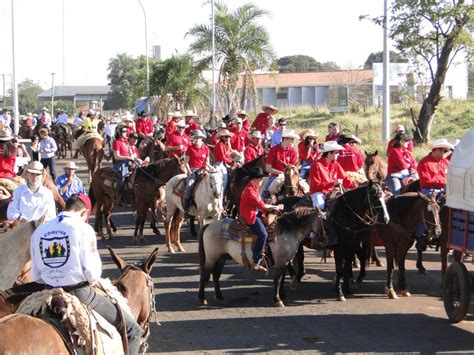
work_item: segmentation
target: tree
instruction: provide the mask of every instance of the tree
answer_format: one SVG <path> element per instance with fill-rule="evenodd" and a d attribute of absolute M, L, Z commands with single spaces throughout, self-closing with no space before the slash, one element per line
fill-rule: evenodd
<path fill-rule="evenodd" d="M 372 64 L 375 63 L 382 63 L 383 61 L 383 53 L 384 52 L 380 51 L 379 52 L 371 53 L 366 60 L 364 64 L 364 69 L 372 69 Z M 399 53 L 394 51 L 390 51 L 389 58 L 390 56 L 390 63 L 406 63 L 409 61 L 404 56 Z"/>
<path fill-rule="evenodd" d="M 25 79 L 25 80 L 18 84 L 18 100 L 19 110 L 20 114 L 26 114 L 29 112 L 38 112 L 40 108 L 40 104 L 36 96 L 41 93 L 43 89 L 39 84 L 28 78 Z"/>
<path fill-rule="evenodd" d="M 413 122 L 416 129 L 414 138 L 416 142 L 428 142 L 431 127 L 435 112 L 442 98 L 441 93 L 448 69 L 456 54 L 472 46 L 472 38 L 467 26 L 472 19 L 474 11 L 474 5 L 466 4 L 464 0 L 441 1 L 429 0 L 395 0 L 391 9 L 391 22 L 390 35 L 401 54 L 420 63 L 424 63 L 429 73 L 431 80 L 429 91 L 422 104 L 418 117 L 413 115 Z M 383 25 L 383 17 L 372 19 L 376 24 Z"/>
<path fill-rule="evenodd" d="M 201 66 L 193 64 L 193 58 L 189 55 L 175 55 L 171 58 L 159 63 L 155 63 L 152 68 L 150 78 L 150 90 L 153 95 L 159 96 L 160 100 L 160 111 L 164 114 L 168 111 L 177 109 L 184 110 L 187 108 L 193 108 L 197 105 L 203 108 L 207 106 L 209 102 L 209 98 L 206 94 L 206 84 L 203 79 L 201 74 L 203 69 Z"/>
<path fill-rule="evenodd" d="M 331 71 L 340 70 L 336 63 L 332 62 L 321 63 L 310 56 L 304 55 L 293 55 L 279 58 L 276 63 L 278 68 L 279 72 L 283 73 L 290 72 L 306 72 L 327 71 Z"/>
<path fill-rule="evenodd" d="M 244 72 L 243 81 L 243 87 L 240 99 L 240 107 L 244 108 L 248 91 L 252 92 L 257 105 L 258 98 L 255 89 L 253 72 L 257 69 L 262 69 L 269 65 L 274 59 L 273 51 L 269 42 L 269 35 L 265 28 L 255 22 L 269 13 L 251 4 L 246 4 L 232 11 L 220 1 L 216 5 L 215 32 L 216 61 L 219 69 L 218 82 L 218 92 L 224 100 L 225 109 L 230 112 L 234 112 L 237 108 L 237 84 L 240 74 Z M 191 53 L 204 56 L 201 62 L 209 65 L 212 61 L 212 27 L 208 24 L 200 24 L 192 27 L 186 35 L 194 39 L 190 46 Z"/>

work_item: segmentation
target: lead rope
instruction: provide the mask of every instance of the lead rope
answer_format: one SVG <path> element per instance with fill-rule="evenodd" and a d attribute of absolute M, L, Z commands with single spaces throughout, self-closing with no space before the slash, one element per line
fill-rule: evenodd
<path fill-rule="evenodd" d="M 142 354 L 145 355 L 149 347 L 147 340 L 150 334 L 150 330 L 149 325 L 153 318 L 157 325 L 161 325 L 158 319 L 157 315 L 155 298 L 153 292 L 154 287 L 153 286 L 153 281 L 151 277 L 147 274 L 145 275 L 150 291 L 149 293 L 150 297 L 150 309 L 148 318 L 145 325 L 144 333 L 141 340 L 141 344 L 143 348 Z"/>

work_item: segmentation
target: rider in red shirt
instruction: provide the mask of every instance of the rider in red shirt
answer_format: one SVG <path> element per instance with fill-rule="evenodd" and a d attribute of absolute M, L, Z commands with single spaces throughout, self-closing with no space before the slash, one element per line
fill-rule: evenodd
<path fill-rule="evenodd" d="M 15 169 L 15 165 L 18 148 L 12 141 L 12 137 L 11 133 L 7 130 L 1 129 L 0 132 L 0 178 L 11 178 L 16 177 Z"/>
<path fill-rule="evenodd" d="M 264 154 L 264 149 L 262 145 L 262 141 L 263 137 L 260 131 L 256 130 L 250 134 L 250 143 L 245 147 L 244 154 L 244 163 L 250 162 L 251 161 L 255 159 Z"/>
<path fill-rule="evenodd" d="M 337 142 L 345 149 L 339 152 L 337 161 L 345 172 L 358 172 L 362 171 L 364 164 L 364 157 L 362 153 L 357 149 L 356 145 L 361 143 L 360 139 L 353 135 L 343 135 L 338 136 Z"/>
<path fill-rule="evenodd" d="M 254 247 L 253 254 L 254 270 L 266 272 L 268 270 L 260 265 L 262 258 L 262 250 L 268 237 L 268 233 L 262 220 L 264 210 L 272 208 L 279 210 L 283 210 L 283 205 L 273 206 L 275 205 L 268 205 L 263 202 L 259 194 L 259 188 L 261 185 L 263 177 L 268 176 L 261 168 L 252 168 L 249 172 L 249 182 L 242 192 L 240 203 L 240 216 L 249 226 L 252 231 L 258 235 L 258 238 Z"/>
<path fill-rule="evenodd" d="M 305 180 L 308 175 L 310 167 L 312 163 L 316 160 L 319 154 L 319 151 L 317 139 L 317 134 L 312 130 L 307 130 L 301 133 L 300 133 L 302 140 L 298 145 L 298 151 L 301 164 L 300 173 L 300 177 Z"/>
<path fill-rule="evenodd" d="M 197 122 L 194 120 L 199 116 L 193 112 L 195 111 L 189 110 L 188 109 L 184 115 L 186 126 L 185 133 L 189 136 L 191 136 L 192 132 L 197 131 L 195 130 L 199 130 L 203 131 L 201 125 Z"/>
<path fill-rule="evenodd" d="M 150 137 L 153 135 L 154 129 L 153 123 L 151 119 L 142 112 L 138 114 L 138 118 L 136 122 L 136 132 L 141 140 L 142 140 L 146 137 Z"/>
<path fill-rule="evenodd" d="M 234 124 L 230 130 L 233 134 L 233 135 L 230 140 L 232 149 L 233 149 L 239 152 L 243 152 L 245 148 L 245 146 L 249 144 L 249 140 L 248 133 L 245 129 L 243 129 L 242 123 L 242 119 L 240 118 L 236 118 Z"/>
<path fill-rule="evenodd" d="M 127 139 L 128 135 L 127 127 L 123 126 L 117 131 L 113 145 L 113 159 L 114 163 L 113 170 L 116 174 L 117 179 L 116 192 L 116 204 L 120 203 L 122 194 L 125 184 L 125 180 L 130 174 L 130 166 L 133 160 L 132 155 L 132 151 L 129 143 Z"/>
<path fill-rule="evenodd" d="M 405 134 L 396 134 L 393 146 L 389 151 L 387 165 L 387 174 L 386 184 L 392 194 L 398 195 L 402 186 L 403 180 L 409 178 L 408 181 L 413 180 L 416 176 L 416 170 L 413 169 L 414 159 L 409 151 L 404 146 L 409 139 Z"/>
<path fill-rule="evenodd" d="M 261 108 L 263 112 L 259 113 L 254 121 L 251 126 L 251 128 L 258 130 L 263 134 L 261 135 L 265 135 L 266 131 L 270 129 L 272 127 L 273 121 L 273 115 L 274 115 L 278 112 L 277 108 L 271 105 L 266 105 Z"/>
<path fill-rule="evenodd" d="M 185 120 L 181 120 L 176 123 L 176 128 L 175 132 L 167 136 L 165 151 L 169 152 L 170 155 L 174 155 L 179 156 L 185 153 L 190 144 L 189 136 L 185 132 Z"/>
<path fill-rule="evenodd" d="M 170 112 L 168 113 L 168 117 L 169 117 L 165 132 L 166 137 L 170 136 L 172 134 L 176 131 L 176 123 L 181 120 L 183 116 L 182 115 L 179 111 L 175 111 L 177 112 Z"/>
<path fill-rule="evenodd" d="M 248 121 L 248 116 L 245 110 L 240 110 L 236 112 L 237 117 L 241 118 L 242 120 L 242 126 L 248 133 L 250 130 L 251 124 L 249 120 Z"/>
<path fill-rule="evenodd" d="M 403 134 L 405 133 L 405 129 L 403 125 L 399 124 L 398 124 L 395 129 L 395 134 Z M 413 141 L 411 140 L 407 140 L 409 141 L 405 142 L 405 148 L 409 150 L 411 153 L 413 150 Z M 393 146 L 395 142 L 395 138 L 393 138 L 388 142 L 387 147 L 387 157 L 388 155 L 390 150 Z"/>
<path fill-rule="evenodd" d="M 341 133 L 341 128 L 339 123 L 335 122 L 331 122 L 328 126 L 328 135 L 326 135 L 325 140 L 325 142 L 332 141 L 336 141 L 338 137 Z"/>
<path fill-rule="evenodd" d="M 221 129 L 215 136 L 220 140 L 215 146 L 213 151 L 214 161 L 215 166 L 222 171 L 223 177 L 224 196 L 226 191 L 228 182 L 228 171 L 227 169 L 233 166 L 232 154 L 232 150 L 230 142 L 230 139 L 233 134 L 226 129 Z"/>

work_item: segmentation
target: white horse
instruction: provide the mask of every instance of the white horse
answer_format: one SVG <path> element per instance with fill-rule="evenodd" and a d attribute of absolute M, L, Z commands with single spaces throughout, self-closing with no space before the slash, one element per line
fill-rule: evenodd
<path fill-rule="evenodd" d="M 208 170 L 206 175 L 197 183 L 194 200 L 197 207 L 190 207 L 190 213 L 198 218 L 200 227 L 203 227 L 207 218 L 215 220 L 219 219 L 223 209 L 222 197 L 223 195 L 223 175 L 221 170 L 212 168 Z M 166 245 L 170 253 L 174 253 L 174 248 L 170 245 L 173 241 L 179 252 L 185 251 L 180 242 L 180 230 L 184 217 L 184 210 L 181 197 L 175 193 L 178 183 L 186 179 L 186 174 L 179 174 L 170 179 L 166 185 L 165 189 L 166 209 L 166 218 L 165 222 L 166 238 Z"/>

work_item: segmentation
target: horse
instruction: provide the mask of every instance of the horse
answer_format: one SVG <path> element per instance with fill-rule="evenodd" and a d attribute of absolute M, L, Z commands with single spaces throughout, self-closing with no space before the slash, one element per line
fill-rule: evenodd
<path fill-rule="evenodd" d="M 185 167 L 183 159 L 175 156 L 149 165 L 145 167 L 138 167 L 136 171 L 133 183 L 136 213 L 135 228 L 133 237 L 135 241 L 143 239 L 143 230 L 147 214 L 150 209 L 152 217 L 151 227 L 156 235 L 161 235 L 157 227 L 156 229 L 157 216 L 157 211 L 160 207 L 157 202 L 164 197 L 160 195 L 164 192 L 162 188 L 174 176 L 185 172 Z"/>
<path fill-rule="evenodd" d="M 227 201 L 226 208 L 227 214 L 235 218 L 239 212 L 240 202 L 240 198 L 244 189 L 248 182 L 248 174 L 250 169 L 254 168 L 259 167 L 265 170 L 265 164 L 266 156 L 262 155 L 255 159 L 242 165 L 242 166 L 236 169 L 229 177 L 229 185 L 227 189 L 226 196 Z"/>
<path fill-rule="evenodd" d="M 288 262 L 293 258 L 301 242 L 310 232 L 321 233 L 321 218 L 319 210 L 311 208 L 301 208 L 294 211 L 280 215 L 276 221 L 276 238 L 268 243 L 274 260 L 274 277 L 273 282 L 274 286 L 273 299 L 275 306 L 284 307 L 283 299 L 285 298 L 284 279 Z M 219 220 L 207 225 L 200 230 L 199 240 L 200 282 L 198 296 L 201 305 L 206 305 L 205 287 L 209 280 L 212 272 L 215 291 L 215 296 L 218 301 L 223 302 L 224 298 L 220 289 L 219 280 L 227 258 L 229 256 L 242 266 L 246 266 L 247 261 L 243 255 L 252 255 L 251 245 L 246 243 L 244 248 L 241 241 L 221 237 L 221 231 L 224 220 Z"/>
<path fill-rule="evenodd" d="M 88 182 L 91 183 L 92 175 L 101 167 L 101 163 L 104 156 L 104 139 L 94 136 L 92 136 L 84 141 L 80 148 L 81 153 L 84 157 L 86 161 L 88 169 Z"/>
<path fill-rule="evenodd" d="M 139 145 L 139 156 L 143 161 L 147 157 L 149 157 L 151 162 L 159 161 L 167 157 L 165 150 L 165 145 L 162 141 L 158 139 L 154 139 L 150 138 L 151 139 L 146 139 L 142 141 Z"/>
<path fill-rule="evenodd" d="M 370 153 L 365 150 L 366 159 L 365 157 L 364 165 L 366 176 L 368 180 L 377 181 L 381 182 L 385 180 L 387 176 L 387 164 L 381 155 L 378 154 L 378 149 L 374 153 Z"/>
<path fill-rule="evenodd" d="M 387 264 L 387 283 L 385 287 L 385 291 L 390 298 L 393 299 L 399 298 L 393 288 L 392 280 L 394 267 L 393 263 L 395 258 L 398 265 L 398 286 L 403 296 L 410 296 L 405 276 L 405 260 L 407 253 L 414 241 L 413 236 L 415 228 L 418 223 L 423 223 L 428 234 L 428 238 L 437 237 L 441 234 L 441 228 L 439 216 L 439 206 L 434 197 L 427 197 L 420 193 L 406 193 L 389 199 L 387 203 L 387 207 L 390 217 L 389 223 L 385 225 L 377 225 L 376 229 L 385 247 Z"/>
<path fill-rule="evenodd" d="M 58 158 L 66 158 L 68 148 L 70 151 L 71 157 L 72 159 L 72 139 L 73 141 L 72 131 L 71 127 L 67 124 L 54 124 L 51 128 L 52 133 L 53 137 L 58 144 L 58 149 L 56 153 Z"/>
<path fill-rule="evenodd" d="M 223 175 L 221 170 L 213 168 L 204 173 L 201 179 L 196 182 L 194 198 L 195 206 L 195 215 L 199 221 L 200 229 L 202 229 L 207 218 L 218 219 L 223 211 L 222 201 L 223 185 Z M 180 231 L 184 216 L 184 210 L 181 197 L 176 192 L 178 184 L 185 182 L 186 178 L 185 174 L 174 176 L 166 185 L 165 191 L 166 207 L 166 218 L 165 222 L 166 238 L 166 245 L 169 253 L 175 253 L 171 245 L 173 241 L 179 252 L 185 251 L 180 242 Z"/>
<path fill-rule="evenodd" d="M 19 353 L 24 354 L 40 354 L 44 353 L 57 354 L 66 354 L 70 353 L 58 331 L 45 320 L 22 314 L 13 313 L 0 319 L 0 353 L 5 354 Z M 112 282 L 127 300 L 133 317 L 143 330 L 142 341 L 143 347 L 147 347 L 146 341 L 150 333 L 149 328 L 152 316 L 156 315 L 153 291 L 153 282 L 150 276 L 151 271 L 156 258 L 157 248 L 140 265 L 128 264 L 110 248 L 109 249 L 112 259 L 121 272 L 120 277 Z M 0 301 L 0 310 L 15 310 L 15 305 L 9 304 L 4 301 L 2 305 Z M 22 334 L 22 341 L 18 341 L 18 334 Z"/>
<path fill-rule="evenodd" d="M 335 284 L 336 294 L 337 301 L 345 301 L 347 296 L 352 296 L 352 290 L 350 286 L 350 280 L 352 277 L 352 265 L 355 253 L 360 247 L 362 237 L 360 232 L 380 223 L 388 223 L 389 217 L 386 207 L 385 198 L 385 194 L 380 183 L 370 181 L 366 184 L 355 189 L 347 191 L 336 199 L 328 211 L 328 218 L 329 222 L 327 228 L 333 229 L 337 236 L 337 244 L 333 246 L 336 269 L 336 280 Z M 361 263 L 365 267 L 364 253 L 363 252 Z"/>
<path fill-rule="evenodd" d="M 33 136 L 33 129 L 32 127 L 22 123 L 19 129 L 18 135 L 22 138 L 25 139 L 31 139 Z"/>

